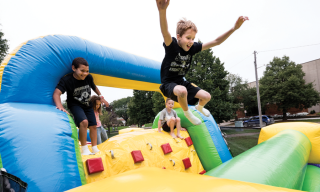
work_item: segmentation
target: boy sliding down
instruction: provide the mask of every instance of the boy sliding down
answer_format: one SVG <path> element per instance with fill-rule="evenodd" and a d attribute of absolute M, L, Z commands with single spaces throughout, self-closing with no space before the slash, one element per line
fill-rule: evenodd
<path fill-rule="evenodd" d="M 81 143 L 82 155 L 90 155 L 99 152 L 99 150 L 97 147 L 97 131 L 96 126 L 97 126 L 95 114 L 91 105 L 90 98 L 92 89 L 98 94 L 102 102 L 106 104 L 107 108 L 109 106 L 108 102 L 104 99 L 100 92 L 98 88 L 94 83 L 93 78 L 89 73 L 89 67 L 88 62 L 83 58 L 79 57 L 74 59 L 72 63 L 72 67 L 73 73 L 68 74 L 61 78 L 53 94 L 53 99 L 56 105 L 57 109 L 61 110 L 68 113 L 64 108 L 61 103 L 60 97 L 62 93 L 67 92 L 67 105 L 74 117 L 75 123 L 79 128 L 79 139 Z M 87 134 L 87 130 L 88 126 L 90 131 L 90 136 L 92 143 L 92 154 L 88 147 L 86 142 Z"/>
<path fill-rule="evenodd" d="M 168 98 L 166 100 L 166 108 L 165 108 L 161 111 L 158 123 L 158 132 L 162 133 L 161 132 L 161 126 L 164 131 L 169 132 L 172 137 L 175 138 L 179 137 L 180 139 L 184 139 L 183 138 L 180 134 L 180 130 L 186 131 L 186 129 L 182 128 L 181 129 L 180 119 L 177 115 L 177 113 L 172 109 L 174 105 L 174 101 L 172 99 Z M 177 128 L 177 137 L 174 133 L 174 129 Z"/>
<path fill-rule="evenodd" d="M 234 26 L 228 31 L 216 39 L 210 42 L 202 44 L 194 41 L 197 31 L 195 24 L 190 21 L 185 20 L 181 20 L 177 23 L 176 38 L 171 36 L 168 30 L 166 15 L 166 10 L 169 4 L 170 0 L 156 0 L 157 6 L 159 11 L 161 31 L 164 39 L 164 44 L 163 44 L 166 53 L 161 66 L 161 83 L 160 89 L 163 95 L 179 103 L 183 110 L 185 115 L 191 123 L 197 125 L 201 124 L 201 120 L 194 116 L 188 108 L 188 104 L 194 105 L 199 101 L 196 109 L 206 116 L 210 116 L 210 113 L 207 109 L 203 108 L 211 99 L 211 95 L 207 92 L 187 81 L 183 79 L 190 67 L 192 59 L 192 56 L 199 52 L 210 48 L 220 44 L 226 40 L 235 30 L 239 29 L 245 20 L 248 20 L 248 17 L 240 16 Z"/>

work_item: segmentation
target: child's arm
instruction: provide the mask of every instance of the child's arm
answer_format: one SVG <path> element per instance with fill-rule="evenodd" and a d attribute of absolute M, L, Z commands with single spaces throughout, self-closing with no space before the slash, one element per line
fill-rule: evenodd
<path fill-rule="evenodd" d="M 158 125 L 158 132 L 162 133 L 161 130 L 161 120 L 159 118 Z"/>
<path fill-rule="evenodd" d="M 165 45 L 168 46 L 171 44 L 172 40 L 172 38 L 168 30 L 168 27 L 166 15 L 166 10 L 169 4 L 170 0 L 156 0 L 157 6 L 159 11 L 160 23 L 161 30 L 164 40 Z"/>
<path fill-rule="evenodd" d="M 101 94 L 101 93 L 98 88 L 97 85 L 94 91 L 100 98 L 102 102 L 107 106 L 105 107 L 109 107 L 109 104 L 104 98 Z"/>
<path fill-rule="evenodd" d="M 233 28 L 232 28 L 228 31 L 220 36 L 216 39 L 210 42 L 206 43 L 202 45 L 202 51 L 208 49 L 217 45 L 219 45 L 225 41 L 235 30 L 239 29 L 244 22 L 244 21 L 249 20 L 248 17 L 246 17 L 240 16 L 235 24 Z"/>
<path fill-rule="evenodd" d="M 61 97 L 62 92 L 57 88 L 56 88 L 53 94 L 53 99 L 57 109 L 58 109 L 65 112 L 70 115 L 66 109 L 64 109 L 63 104 L 62 106 L 60 95 Z"/>

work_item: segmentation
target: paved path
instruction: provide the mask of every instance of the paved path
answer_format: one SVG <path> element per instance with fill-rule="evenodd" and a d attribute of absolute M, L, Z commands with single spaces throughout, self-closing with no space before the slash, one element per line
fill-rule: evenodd
<path fill-rule="evenodd" d="M 257 135 L 260 133 L 244 133 L 240 134 L 233 134 L 227 135 L 227 139 L 229 136 L 229 138 L 234 137 L 249 136 Z"/>

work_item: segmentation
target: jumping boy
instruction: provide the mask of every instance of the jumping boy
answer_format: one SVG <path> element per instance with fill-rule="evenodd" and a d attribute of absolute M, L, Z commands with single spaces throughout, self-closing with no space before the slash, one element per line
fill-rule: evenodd
<path fill-rule="evenodd" d="M 172 99 L 168 98 L 166 100 L 166 108 L 165 108 L 161 111 L 158 123 L 158 132 L 162 133 L 161 132 L 161 126 L 163 130 L 170 133 L 170 135 L 174 138 L 178 138 L 183 139 L 183 138 L 180 134 L 180 130 L 186 131 L 186 129 L 182 128 L 181 127 L 180 118 L 178 117 L 176 112 L 172 109 L 174 105 L 174 101 Z M 177 128 L 177 137 L 174 133 L 174 129 Z"/>
<path fill-rule="evenodd" d="M 194 41 L 197 31 L 195 24 L 187 20 L 181 20 L 177 23 L 176 38 L 171 36 L 168 30 L 166 15 L 166 10 L 169 4 L 170 0 L 156 0 L 159 13 L 161 30 L 164 40 L 165 55 L 161 67 L 161 83 L 160 89 L 163 95 L 178 102 L 183 110 L 185 115 L 191 123 L 197 125 L 201 124 L 201 120 L 194 116 L 188 108 L 188 104 L 194 105 L 199 101 L 198 105 L 196 105 L 196 109 L 206 116 L 210 116 L 210 113 L 207 109 L 203 108 L 211 99 L 211 95 L 207 92 L 193 85 L 184 79 L 184 78 L 190 67 L 192 59 L 192 56 L 199 52 L 210 48 L 220 44 L 226 40 L 233 32 L 239 28 L 248 17 L 239 17 L 235 25 L 228 31 L 216 39 L 210 42 L 202 44 Z"/>
<path fill-rule="evenodd" d="M 92 88 L 96 94 L 100 96 L 102 102 L 109 106 L 108 102 L 104 99 L 100 92 L 98 88 L 94 83 L 93 78 L 89 73 L 89 67 L 88 62 L 83 58 L 79 57 L 74 59 L 72 63 L 72 67 L 73 73 L 68 74 L 61 78 L 53 94 L 53 99 L 56 105 L 56 108 L 69 114 L 64 108 L 61 103 L 60 95 L 67 91 L 67 105 L 73 115 L 75 120 L 75 124 L 79 127 L 79 134 L 81 145 L 82 151 L 82 155 L 90 155 L 99 152 L 99 150 L 97 147 L 97 141 L 96 118 L 90 101 L 91 91 Z M 87 131 L 88 126 L 89 127 L 92 146 L 92 154 L 90 151 L 86 143 Z"/>

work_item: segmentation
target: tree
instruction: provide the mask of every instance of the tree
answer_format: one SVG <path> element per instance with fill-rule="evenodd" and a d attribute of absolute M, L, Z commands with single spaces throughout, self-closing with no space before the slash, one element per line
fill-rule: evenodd
<path fill-rule="evenodd" d="M 186 78 L 188 81 L 193 83 L 211 94 L 211 98 L 210 102 L 205 106 L 211 113 L 217 122 L 220 123 L 224 120 L 229 120 L 234 117 L 235 111 L 239 108 L 238 104 L 233 103 L 232 99 L 229 93 L 229 81 L 225 79 L 228 73 L 225 69 L 223 63 L 221 63 L 220 59 L 214 56 L 212 51 L 213 50 L 209 49 L 196 54 L 193 58 L 192 63 L 191 70 L 187 73 Z"/>
<path fill-rule="evenodd" d="M 110 105 L 114 107 L 113 108 L 115 112 L 118 116 L 118 117 L 122 117 L 127 123 L 128 117 L 129 119 L 128 110 L 128 105 L 130 101 L 133 98 L 131 97 L 125 97 L 127 98 L 122 98 L 118 100 L 113 101 Z"/>
<path fill-rule="evenodd" d="M 110 135 L 111 130 L 110 128 L 114 125 L 112 124 L 117 124 L 117 116 L 113 110 L 112 106 L 111 105 L 108 107 L 104 109 L 107 109 L 102 111 L 103 114 L 99 117 L 102 124 L 103 125 L 107 126 L 108 128 L 108 132 Z"/>
<path fill-rule="evenodd" d="M 7 43 L 8 43 L 8 40 L 3 38 L 4 34 L 0 29 L 0 63 L 1 63 L 5 56 L 6 56 L 9 49 L 9 47 Z"/>
<path fill-rule="evenodd" d="M 230 87 L 229 91 L 234 103 L 243 105 L 243 109 L 246 110 L 248 115 L 257 115 L 258 113 L 257 99 L 256 88 L 251 88 L 248 86 L 248 82 L 243 80 L 239 75 L 233 74 L 228 74 L 226 78 L 229 81 Z"/>
<path fill-rule="evenodd" d="M 302 66 L 295 64 L 295 62 L 289 60 L 289 57 L 283 56 L 282 58 L 274 57 L 272 61 L 267 65 L 264 75 L 260 80 L 260 92 L 262 103 L 275 103 L 278 107 L 283 113 L 283 120 L 288 119 L 286 114 L 288 110 L 293 107 L 302 109 L 311 107 L 319 103 L 320 99 L 319 94 L 313 87 L 312 83 L 306 84 L 303 78 L 305 74 L 302 70 Z"/>
<path fill-rule="evenodd" d="M 138 124 L 138 127 L 141 127 L 143 124 L 152 122 L 154 118 L 155 115 L 152 109 L 153 107 L 152 97 L 154 93 L 155 92 L 147 91 L 134 90 L 133 95 L 134 93 L 134 95 L 130 102 L 128 106 L 130 121 L 133 123 Z"/>
<path fill-rule="evenodd" d="M 155 114 L 157 114 L 162 110 L 165 108 L 165 102 L 164 98 L 161 93 L 157 92 L 154 92 L 153 96 L 152 97 L 153 107 L 152 111 L 153 110 Z"/>

